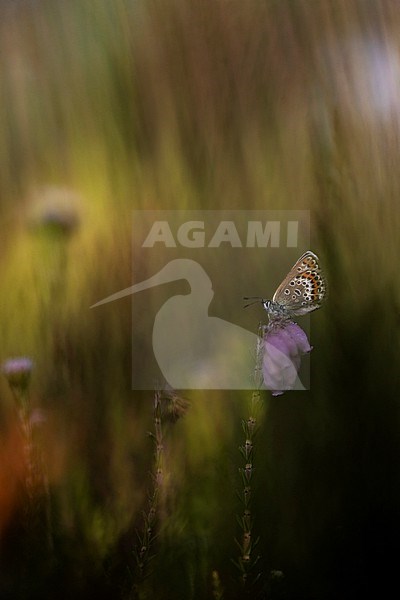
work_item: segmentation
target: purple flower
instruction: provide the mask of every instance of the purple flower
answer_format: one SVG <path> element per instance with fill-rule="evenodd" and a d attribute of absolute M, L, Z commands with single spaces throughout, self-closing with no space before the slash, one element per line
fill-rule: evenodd
<path fill-rule="evenodd" d="M 33 366 L 32 360 L 26 357 L 18 357 L 9 359 L 2 363 L 1 367 L 1 371 L 8 381 L 11 387 L 26 389 L 28 384 Z"/>
<path fill-rule="evenodd" d="M 36 231 L 42 231 L 48 234 L 67 238 L 76 230 L 79 225 L 79 218 L 78 207 L 80 203 L 80 198 L 74 191 L 67 188 L 48 186 L 37 190 L 33 195 L 33 207 L 31 217 L 31 224 Z"/>
<path fill-rule="evenodd" d="M 281 395 L 284 390 L 297 389 L 304 389 L 298 378 L 298 372 L 300 368 L 301 360 L 301 356 L 311 351 L 312 348 L 304 331 L 294 322 L 287 321 L 282 323 L 272 323 L 266 327 L 263 342 L 263 377 L 266 388 L 272 391 L 273 396 Z"/>

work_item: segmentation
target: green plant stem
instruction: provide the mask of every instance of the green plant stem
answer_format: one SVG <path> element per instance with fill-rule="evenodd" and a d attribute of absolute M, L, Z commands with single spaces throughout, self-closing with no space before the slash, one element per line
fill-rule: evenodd
<path fill-rule="evenodd" d="M 238 559 L 234 561 L 240 572 L 240 580 L 244 591 L 250 594 L 261 575 L 257 568 L 260 557 L 255 550 L 260 539 L 255 536 L 253 513 L 254 472 L 255 440 L 259 427 L 261 408 L 261 401 L 260 390 L 262 383 L 262 372 L 261 368 L 262 360 L 264 327 L 260 323 L 258 334 L 256 353 L 256 361 L 254 375 L 255 388 L 251 396 L 249 414 L 246 420 L 242 420 L 242 427 L 244 435 L 244 443 L 239 448 L 243 461 L 242 465 L 239 469 L 242 480 L 242 486 L 239 496 L 242 507 L 242 513 L 238 520 L 241 531 L 241 539 L 236 541 L 240 553 Z"/>
<path fill-rule="evenodd" d="M 149 574 L 149 564 L 152 558 L 151 553 L 152 547 L 157 536 L 155 532 L 156 523 L 158 515 L 164 477 L 164 442 L 162 420 L 161 392 L 157 390 L 154 395 L 154 406 L 153 410 L 154 418 L 154 431 L 150 434 L 154 443 L 154 463 L 153 470 L 151 474 L 153 484 L 149 496 L 148 510 L 143 513 L 144 524 L 142 532 L 138 533 L 138 543 L 135 549 L 135 554 L 137 570 L 137 577 L 132 592 L 132 598 L 139 598 L 139 586 Z"/>

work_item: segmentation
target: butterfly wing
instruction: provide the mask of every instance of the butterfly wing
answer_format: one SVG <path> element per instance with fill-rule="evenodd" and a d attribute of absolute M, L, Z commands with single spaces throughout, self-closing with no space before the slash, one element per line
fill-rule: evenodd
<path fill-rule="evenodd" d="M 299 258 L 277 289 L 273 297 L 273 301 L 285 307 L 286 311 L 291 315 L 296 316 L 303 315 L 319 308 L 326 297 L 327 291 L 327 286 L 325 278 L 320 268 L 318 258 L 312 251 L 307 251 Z"/>

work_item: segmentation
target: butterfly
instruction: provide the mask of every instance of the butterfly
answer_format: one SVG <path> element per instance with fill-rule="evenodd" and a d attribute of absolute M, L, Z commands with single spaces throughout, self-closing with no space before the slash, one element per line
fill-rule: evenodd
<path fill-rule="evenodd" d="M 258 297 L 245 297 L 244 300 L 255 300 L 245 306 L 248 306 L 260 301 L 267 312 L 271 321 L 285 321 L 290 319 L 295 316 L 301 316 L 320 308 L 327 295 L 327 283 L 319 264 L 319 260 L 316 254 L 308 250 L 298 259 L 275 292 L 272 300 L 268 300 Z"/>

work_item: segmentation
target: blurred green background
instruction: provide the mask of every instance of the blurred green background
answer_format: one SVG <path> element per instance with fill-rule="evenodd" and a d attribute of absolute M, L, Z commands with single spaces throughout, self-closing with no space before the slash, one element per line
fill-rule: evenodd
<path fill-rule="evenodd" d="M 18 493 L 17 445 L 13 400 L 4 377 L 0 383 L 1 537 L 0 598 L 124 598 L 132 588 L 133 553 L 151 480 L 153 445 L 146 432 L 152 429 L 153 394 L 131 391 L 131 298 L 91 311 L 89 305 L 131 283 L 131 209 L 310 209 L 312 249 L 321 257 L 330 287 L 329 302 L 312 317 L 311 390 L 272 398 L 265 393 L 256 444 L 254 506 L 262 599 L 323 600 L 386 596 L 398 586 L 397 567 L 400 511 L 399 428 L 400 227 L 400 8 L 397 2 L 360 0 L 86 0 L 2 1 L 0 7 L 0 282 L 0 360 L 25 354 L 35 361 L 30 393 L 32 409 L 43 411 L 40 435 L 49 480 L 54 547 L 51 557 L 20 527 L 23 511 Z M 242 511 L 235 491 L 240 488 L 241 419 L 249 417 L 249 393 L 189 392 L 190 407 L 185 417 L 165 430 L 165 495 L 149 578 L 136 590 L 137 597 L 165 600 L 219 598 L 211 576 L 217 570 L 225 600 L 243 597 L 238 573 L 231 561 L 239 553 L 233 538 L 241 536 L 235 517 Z"/>

